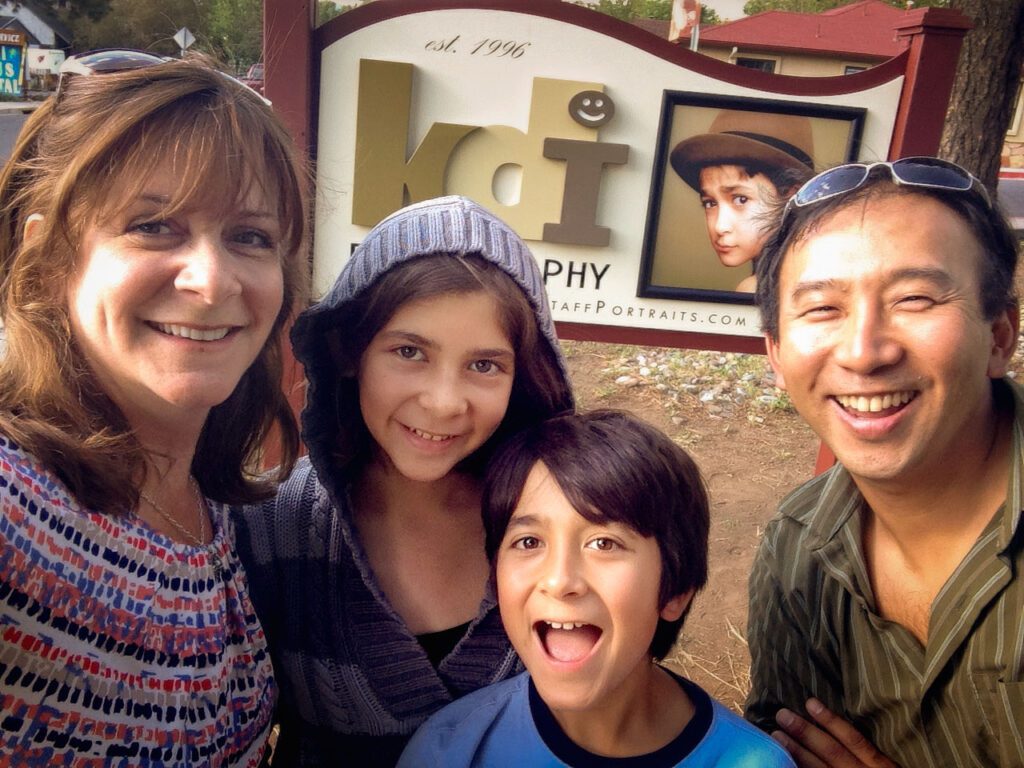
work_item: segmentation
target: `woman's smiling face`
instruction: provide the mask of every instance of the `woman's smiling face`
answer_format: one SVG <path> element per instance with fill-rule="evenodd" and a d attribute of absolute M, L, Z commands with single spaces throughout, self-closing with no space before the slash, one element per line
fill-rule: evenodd
<path fill-rule="evenodd" d="M 179 425 L 183 422 L 202 422 L 210 408 L 226 400 L 260 352 L 280 312 L 284 293 L 277 203 L 260 192 L 257 184 L 241 203 L 221 212 L 188 205 L 168 214 L 179 183 L 167 162 L 158 165 L 139 191 L 126 200 L 127 181 L 112 186 L 109 205 L 84 229 L 76 272 L 68 288 L 67 299 L 73 338 L 103 388 L 136 429 L 151 425 Z"/>

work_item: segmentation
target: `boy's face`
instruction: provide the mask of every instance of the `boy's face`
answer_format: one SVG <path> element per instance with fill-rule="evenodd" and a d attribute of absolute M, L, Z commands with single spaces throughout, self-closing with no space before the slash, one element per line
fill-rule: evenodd
<path fill-rule="evenodd" d="M 766 176 L 760 173 L 750 177 L 742 167 L 733 164 L 703 167 L 700 174 L 700 193 L 710 240 L 723 266 L 738 267 L 757 258 L 767 238 L 764 216 L 769 205 L 768 196 L 777 194 L 776 188 Z"/>
<path fill-rule="evenodd" d="M 594 710 L 608 704 L 627 702 L 647 689 L 653 667 L 648 650 L 659 619 L 678 620 L 689 601 L 690 593 L 673 599 L 663 608 L 658 607 L 662 558 L 656 541 L 621 523 L 591 523 L 575 510 L 545 466 L 538 462 L 528 475 L 519 503 L 511 517 L 495 561 L 500 612 L 509 638 L 531 675 L 541 696 L 557 716 Z"/>

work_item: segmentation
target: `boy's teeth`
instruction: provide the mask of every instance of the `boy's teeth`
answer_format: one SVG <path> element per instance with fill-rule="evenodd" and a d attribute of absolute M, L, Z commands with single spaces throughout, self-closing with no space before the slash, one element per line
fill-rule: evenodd
<path fill-rule="evenodd" d="M 836 395 L 836 400 L 845 408 L 861 412 L 876 413 L 889 408 L 906 404 L 915 397 L 912 391 L 903 391 L 868 397 L 862 396 Z"/>
<path fill-rule="evenodd" d="M 546 621 L 545 623 L 554 629 L 570 630 L 579 628 L 585 626 L 585 623 L 581 622 L 562 622 Z"/>
<path fill-rule="evenodd" d="M 549 656 L 559 662 L 569 663 L 582 661 L 589 655 L 601 638 L 602 632 L 600 628 L 584 622 L 573 622 L 543 621 L 539 633 L 540 640 Z"/>
<path fill-rule="evenodd" d="M 229 332 L 230 328 L 204 329 L 198 329 L 185 326 L 171 324 L 157 323 L 156 326 L 160 331 L 168 335 L 200 341 L 215 341 L 224 338 Z"/>
<path fill-rule="evenodd" d="M 451 435 L 433 434 L 413 427 L 409 428 L 418 436 L 424 439 L 432 441 L 441 441 L 449 439 Z"/>

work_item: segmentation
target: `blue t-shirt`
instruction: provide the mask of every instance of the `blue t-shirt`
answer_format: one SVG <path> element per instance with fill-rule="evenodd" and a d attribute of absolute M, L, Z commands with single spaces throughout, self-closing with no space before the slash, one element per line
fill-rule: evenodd
<path fill-rule="evenodd" d="M 588 752 L 569 739 L 537 692 L 527 672 L 516 677 L 478 690 L 450 704 L 427 720 L 416 733 L 402 755 L 397 768 L 460 768 L 464 766 L 531 768 L 672 768 L 794 768 L 794 763 L 785 751 L 770 738 L 715 701 L 697 685 L 673 674 L 696 708 L 693 718 L 673 741 L 654 752 L 632 757 L 605 757 Z"/>

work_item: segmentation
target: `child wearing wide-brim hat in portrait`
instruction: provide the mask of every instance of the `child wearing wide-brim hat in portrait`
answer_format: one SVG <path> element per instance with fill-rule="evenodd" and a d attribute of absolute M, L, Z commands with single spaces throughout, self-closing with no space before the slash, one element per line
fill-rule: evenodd
<path fill-rule="evenodd" d="M 711 244 L 723 266 L 736 267 L 753 262 L 759 255 L 767 235 L 766 215 L 773 205 L 786 198 L 813 173 L 813 141 L 810 118 L 803 116 L 735 110 L 721 110 L 706 133 L 693 136 L 678 143 L 670 153 L 670 164 L 677 174 L 700 195 Z M 736 291 L 752 292 L 756 286 L 752 273 L 739 282 Z"/>

